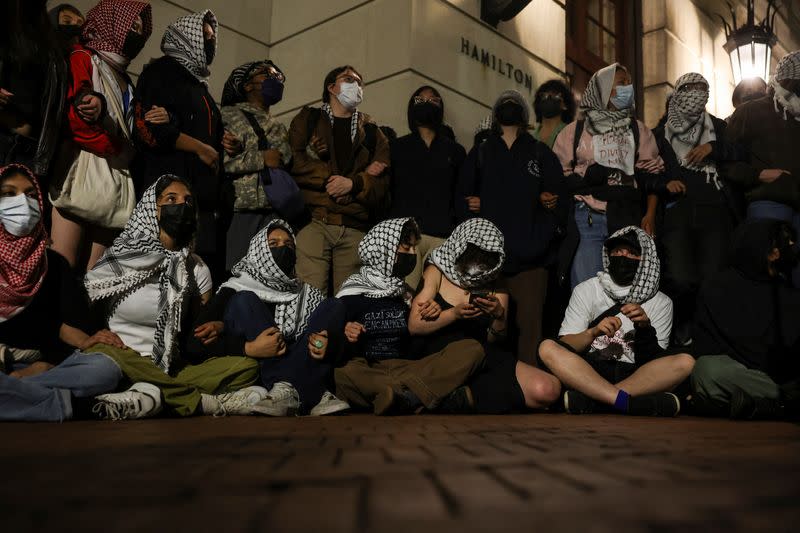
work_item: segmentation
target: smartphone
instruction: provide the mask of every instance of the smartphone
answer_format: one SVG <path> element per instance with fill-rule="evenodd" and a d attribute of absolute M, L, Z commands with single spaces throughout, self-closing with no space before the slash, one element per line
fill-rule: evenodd
<path fill-rule="evenodd" d="M 477 298 L 486 299 L 490 297 L 492 293 L 488 290 L 482 291 L 474 291 L 470 293 L 469 304 L 475 305 L 475 299 Z"/>

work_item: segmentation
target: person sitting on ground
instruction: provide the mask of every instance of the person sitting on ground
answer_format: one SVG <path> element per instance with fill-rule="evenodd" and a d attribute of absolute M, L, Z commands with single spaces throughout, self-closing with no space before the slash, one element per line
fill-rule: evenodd
<path fill-rule="evenodd" d="M 284 416 L 296 414 L 326 415 L 349 409 L 349 405 L 326 390 L 326 386 L 332 383 L 333 364 L 344 344 L 344 305 L 336 298 L 325 299 L 320 290 L 297 279 L 295 274 L 296 248 L 294 234 L 286 221 L 275 219 L 253 237 L 247 255 L 233 267 L 233 277 L 224 283 L 210 305 L 224 309 L 225 332 L 253 341 L 262 338 L 270 341 L 264 350 L 247 354 L 260 360 L 261 383 L 269 390 L 269 396 L 253 407 L 256 412 L 273 416 Z"/>
<path fill-rule="evenodd" d="M 263 349 L 264 339 L 247 342 L 243 338 L 224 334 L 224 325 L 218 317 L 208 317 L 210 311 L 202 306 L 211 299 L 212 280 L 209 269 L 191 250 L 197 227 L 197 213 L 194 199 L 188 182 L 178 176 L 164 175 L 146 190 L 124 230 L 94 268 L 86 274 L 85 283 L 91 301 L 99 307 L 109 326 L 124 342 L 124 348 L 100 343 L 91 349 L 113 357 L 133 386 L 125 394 L 136 398 L 140 404 L 158 402 L 162 394 L 169 413 L 184 416 L 199 414 L 251 414 L 253 405 L 267 396 L 267 390 L 251 385 L 258 380 L 258 361 L 243 355 Z M 124 410 L 110 418 L 139 418 L 153 413 L 141 410 Z"/>
<path fill-rule="evenodd" d="M 95 395 L 113 391 L 121 377 L 121 370 L 111 359 L 102 354 L 80 352 L 99 342 L 122 347 L 122 342 L 117 335 L 105 330 L 89 335 L 85 331 L 94 331 L 88 321 L 88 300 L 65 259 L 47 247 L 48 237 L 42 221 L 43 200 L 37 179 L 28 168 L 15 164 L 0 168 L 0 420 L 57 421 L 91 416 L 92 410 L 116 409 L 116 405 L 106 403 L 98 407 L 92 399 Z"/>
<path fill-rule="evenodd" d="M 464 339 L 475 339 L 483 344 L 486 355 L 484 368 L 469 379 L 465 386 L 467 395 L 473 396 L 476 413 L 498 414 L 546 407 L 557 400 L 560 394 L 560 383 L 554 376 L 520 360 L 512 353 L 499 346 L 506 337 L 509 294 L 497 284 L 505 258 L 503 235 L 495 225 L 485 219 L 475 218 L 460 224 L 442 245 L 434 249 L 424 271 L 423 286 L 412 303 L 408 329 L 414 337 L 413 345 L 421 341 L 412 351 L 421 354 L 436 353 L 451 343 Z M 433 317 L 430 302 L 435 302 L 442 311 Z"/>
<path fill-rule="evenodd" d="M 539 354 L 542 361 L 565 386 L 564 407 L 571 414 L 591 413 L 609 409 L 630 415 L 675 416 L 681 411 L 679 397 L 669 391 L 683 382 L 692 371 L 694 360 L 689 354 L 666 355 L 664 351 L 668 343 L 672 325 L 672 301 L 659 290 L 660 265 L 654 241 L 646 232 L 633 225 L 615 232 L 606 242 L 602 254 L 604 269 L 596 276 L 578 285 L 573 292 L 561 329 L 559 341 L 547 340 L 540 345 Z"/>
<path fill-rule="evenodd" d="M 357 408 L 372 408 L 376 415 L 415 413 L 425 408 L 467 412 L 474 410 L 466 390 L 460 386 L 481 367 L 484 356 L 483 348 L 477 340 L 465 339 L 449 344 L 437 353 L 421 358 L 409 351 L 409 337 L 408 323 L 410 294 L 403 280 L 416 266 L 416 245 L 422 236 L 419 227 L 412 218 L 388 219 L 373 227 L 360 242 L 358 250 L 363 267 L 346 280 L 337 296 L 346 305 L 346 320 L 345 335 L 349 343 L 348 362 L 335 370 L 336 394 Z M 440 310 L 435 302 L 425 302 L 429 319 L 436 318 Z"/>
<path fill-rule="evenodd" d="M 795 231 L 785 222 L 763 219 L 747 222 L 736 230 L 731 256 L 731 266 L 716 276 L 707 280 L 700 290 L 694 328 L 695 334 L 692 350 L 698 359 L 691 376 L 692 398 L 691 406 L 696 413 L 708 416 L 728 416 L 739 419 L 780 418 L 800 414 L 800 365 L 796 359 L 800 349 L 800 290 L 792 287 L 789 281 L 798 259 Z"/>

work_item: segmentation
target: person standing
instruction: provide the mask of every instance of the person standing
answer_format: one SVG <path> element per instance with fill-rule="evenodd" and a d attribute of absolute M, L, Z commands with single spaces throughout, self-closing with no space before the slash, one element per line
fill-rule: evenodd
<path fill-rule="evenodd" d="M 574 120 L 576 107 L 574 98 L 568 86 L 562 80 L 552 79 L 540 85 L 535 94 L 533 102 L 533 107 L 537 125 L 532 134 L 538 141 L 542 142 L 552 149 L 558 135 L 565 126 Z"/>
<path fill-rule="evenodd" d="M 334 68 L 326 75 L 323 85 L 321 109 L 304 107 L 291 122 L 289 136 L 293 159 L 291 172 L 301 190 L 306 207 L 310 210 L 311 221 L 297 233 L 297 273 L 299 278 L 312 284 L 327 294 L 329 290 L 329 273 L 332 268 L 333 292 L 337 291 L 346 278 L 360 267 L 357 248 L 365 232 L 385 209 L 390 180 L 383 174 L 391 161 L 388 140 L 370 117 L 357 109 L 363 98 L 363 78 L 351 65 Z"/>
<path fill-rule="evenodd" d="M 800 232 L 800 167 L 797 148 L 800 144 L 800 50 L 789 53 L 782 58 L 770 82 L 769 95 L 749 102 L 737 109 L 730 119 L 729 128 L 730 141 L 739 144 L 748 154 L 748 160 L 728 163 L 725 167 L 725 177 L 745 190 L 748 219 L 766 218 L 780 220 L 790 223 L 796 232 Z M 792 273 L 792 282 L 795 287 L 800 287 L 800 266 Z"/>
<path fill-rule="evenodd" d="M 506 259 L 503 268 L 503 278 L 509 293 L 513 310 L 509 322 L 515 335 L 514 352 L 523 361 L 534 364 L 537 345 L 541 341 L 543 312 L 547 286 L 547 266 L 555 260 L 559 227 L 566 219 L 564 182 L 558 160 L 546 145 L 534 139 L 527 131 L 529 112 L 526 100 L 516 91 L 504 91 L 496 100 L 493 112 L 496 126 L 486 140 L 472 149 L 462 167 L 457 199 L 460 217 L 464 219 L 479 216 L 493 222 L 504 235 Z M 549 199 L 544 201 L 541 196 L 549 192 Z"/>
<path fill-rule="evenodd" d="M 247 252 L 250 240 L 276 216 L 275 209 L 267 196 L 265 186 L 272 170 L 289 167 L 291 156 L 287 128 L 270 114 L 270 108 L 282 99 L 285 81 L 284 73 L 270 60 L 248 62 L 234 69 L 223 88 L 221 113 L 226 130 L 239 149 L 225 154 L 224 165 L 227 186 L 232 187 L 233 215 L 227 232 L 226 253 L 226 271 L 230 271 L 233 267 Z"/>
<path fill-rule="evenodd" d="M 224 233 L 221 228 L 220 197 L 220 159 L 223 148 L 223 124 L 220 112 L 208 89 L 208 79 L 217 48 L 218 20 L 212 11 L 206 10 L 181 17 L 168 26 L 161 41 L 163 56 L 150 62 L 143 70 L 138 80 L 134 104 L 135 132 L 139 153 L 134 165 L 134 175 L 140 191 L 145 190 L 162 175 L 171 174 L 188 179 L 196 195 L 199 225 L 195 250 L 208 264 L 216 278 L 220 280 L 224 266 Z"/>
<path fill-rule="evenodd" d="M 406 283 L 414 290 L 421 280 L 425 260 L 432 249 L 440 245 L 450 234 L 454 227 L 455 216 L 454 199 L 459 170 L 467 155 L 463 147 L 443 132 L 444 103 L 438 91 L 431 86 L 422 86 L 415 91 L 408 103 L 408 124 L 411 132 L 392 143 L 391 186 L 392 205 L 389 210 L 389 218 L 413 217 L 419 224 L 423 233 L 417 247 L 418 259 L 416 268 L 406 279 Z"/>

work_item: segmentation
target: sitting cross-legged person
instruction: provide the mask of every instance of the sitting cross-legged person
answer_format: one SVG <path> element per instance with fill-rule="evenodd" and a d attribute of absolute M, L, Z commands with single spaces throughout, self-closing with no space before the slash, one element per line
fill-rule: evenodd
<path fill-rule="evenodd" d="M 327 390 L 327 385 L 332 384 L 333 364 L 344 345 L 344 304 L 336 298 L 325 299 L 320 290 L 298 279 L 295 274 L 296 247 L 294 234 L 287 222 L 275 218 L 253 237 L 245 257 L 234 266 L 232 277 L 224 283 L 209 305 L 224 310 L 225 333 L 246 337 L 246 354 L 260 360 L 261 383 L 269 390 L 269 395 L 253 407 L 255 412 L 272 416 L 284 416 L 296 414 L 325 415 L 349 409 L 349 405 Z"/>
<path fill-rule="evenodd" d="M 421 237 L 420 229 L 412 218 L 387 219 L 373 227 L 360 242 L 358 250 L 362 266 L 359 273 L 351 275 L 343 284 L 338 296 L 346 306 L 346 324 L 345 335 L 349 344 L 345 354 L 350 358 L 344 366 L 335 370 L 336 394 L 354 406 L 373 410 L 378 415 L 415 413 L 426 409 L 435 409 L 443 403 L 453 406 L 461 405 L 466 412 L 472 410 L 462 384 L 480 368 L 484 357 L 484 350 L 478 341 L 467 339 L 452 342 L 436 353 L 423 357 L 410 351 L 408 325 L 410 294 L 404 280 L 414 269 L 417 261 L 416 246 Z"/>
<path fill-rule="evenodd" d="M 665 354 L 672 327 L 672 301 L 659 290 L 660 266 L 654 241 L 647 233 L 633 225 L 617 231 L 605 241 L 602 257 L 604 268 L 597 276 L 581 283 L 574 289 L 561 328 L 559 341 L 547 340 L 540 345 L 539 356 L 544 365 L 565 385 L 564 406 L 568 413 L 579 414 L 613 410 L 625 414 L 651 416 L 676 416 L 680 410 L 679 397 L 670 392 L 690 375 L 695 360 L 689 354 Z"/>
<path fill-rule="evenodd" d="M 470 378 L 465 387 L 465 392 L 478 413 L 497 414 L 519 411 L 529 408 L 544 408 L 556 401 L 560 392 L 560 383 L 554 376 L 522 361 L 501 346 L 506 337 L 509 294 L 498 282 L 505 258 L 503 233 L 487 219 L 475 218 L 460 224 L 443 244 L 433 250 L 423 274 L 423 287 L 413 300 L 409 322 L 409 330 L 414 337 L 412 345 L 419 344 L 414 353 L 436 353 L 452 342 L 464 339 L 473 339 L 482 343 L 486 352 L 484 367 Z M 446 411 L 449 405 L 441 405 L 438 411 Z M 530 347 L 531 355 L 535 354 L 535 347 Z"/>
<path fill-rule="evenodd" d="M 87 418 L 116 406 L 93 400 L 94 395 L 114 391 L 122 375 L 118 365 L 101 353 L 79 352 L 99 342 L 122 346 L 122 341 L 110 331 L 99 331 L 90 336 L 86 331 L 94 331 L 88 321 L 88 301 L 80 283 L 63 257 L 47 247 L 48 237 L 42 221 L 43 203 L 38 181 L 27 167 L 12 164 L 0 169 L 0 420 L 35 421 L 62 421 L 74 418 Z M 159 406 L 154 402 L 141 409 L 155 411 Z"/>
<path fill-rule="evenodd" d="M 143 401 L 157 401 L 162 395 L 167 413 L 180 416 L 200 415 L 251 414 L 253 405 L 267 396 L 264 387 L 252 386 L 258 379 L 258 362 L 246 356 L 245 338 L 225 334 L 222 321 L 211 316 L 205 305 L 211 298 L 212 281 L 208 267 L 190 251 L 197 226 L 195 202 L 188 183 L 178 176 L 164 175 L 147 189 L 122 233 L 84 279 L 90 299 L 106 319 L 110 330 L 122 339 L 124 347 L 100 344 L 90 348 L 114 358 L 127 379 L 134 384 L 129 390 L 106 398 L 128 397 L 133 405 Z M 111 419 L 139 418 L 148 414 L 130 408 L 108 414 Z"/>
<path fill-rule="evenodd" d="M 800 290 L 791 286 L 792 274 L 798 262 L 796 238 L 793 228 L 784 221 L 761 219 L 748 222 L 736 229 L 730 267 L 704 283 L 700 292 L 695 320 L 695 334 L 692 349 L 697 359 L 691 378 L 693 412 L 708 416 L 726 416 L 737 419 L 767 419 L 796 418 L 800 412 L 800 364 L 797 359 L 800 347 Z"/>

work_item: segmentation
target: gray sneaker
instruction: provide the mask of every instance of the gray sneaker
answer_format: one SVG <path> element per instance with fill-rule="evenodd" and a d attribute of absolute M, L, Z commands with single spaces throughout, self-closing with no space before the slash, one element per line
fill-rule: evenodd
<path fill-rule="evenodd" d="M 349 403 L 343 400 L 339 399 L 332 393 L 326 390 L 319 403 L 313 408 L 311 410 L 309 414 L 311 416 L 323 416 L 341 412 L 351 409 Z"/>
<path fill-rule="evenodd" d="M 221 415 L 249 415 L 253 414 L 253 406 L 268 396 L 268 392 L 264 387 L 258 386 L 251 386 L 234 392 L 219 394 L 214 397 L 219 401 L 221 408 Z"/>
<path fill-rule="evenodd" d="M 296 415 L 300 408 L 299 395 L 295 388 L 290 384 L 286 382 L 276 382 L 266 397 L 252 406 L 252 413 L 278 417 L 285 416 L 292 416 Z"/>
<path fill-rule="evenodd" d="M 156 416 L 162 410 L 161 391 L 156 386 L 149 383 L 139 382 L 132 385 L 126 392 L 105 394 L 95 397 L 96 404 L 92 408 L 92 413 L 100 419 L 123 420 L 138 419 Z"/>

